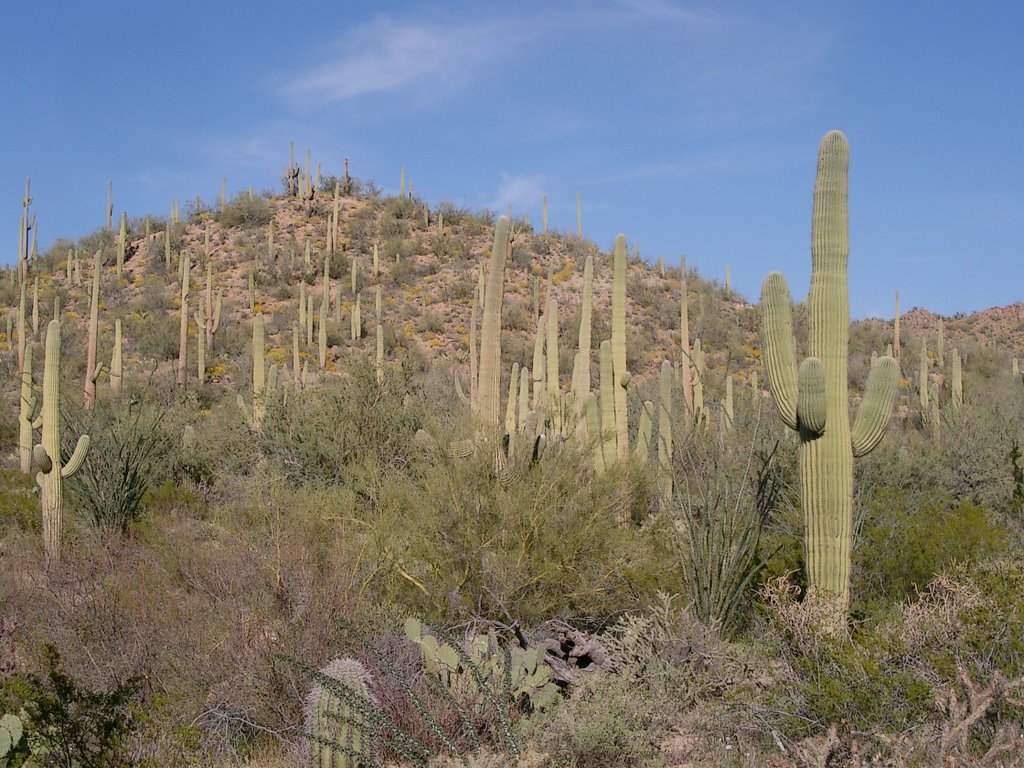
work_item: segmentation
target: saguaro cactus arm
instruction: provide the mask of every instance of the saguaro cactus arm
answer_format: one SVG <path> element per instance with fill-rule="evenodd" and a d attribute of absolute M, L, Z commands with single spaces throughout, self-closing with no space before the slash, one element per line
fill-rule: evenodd
<path fill-rule="evenodd" d="M 90 435 L 81 435 L 78 440 L 72 454 L 67 463 L 61 469 L 60 473 L 62 478 L 68 478 L 76 474 L 81 467 L 87 455 L 90 444 Z"/>
<path fill-rule="evenodd" d="M 798 371 L 797 419 L 798 427 L 814 435 L 818 435 L 824 432 L 826 427 L 826 380 L 824 367 L 818 358 L 808 357 L 801 362 Z"/>
<path fill-rule="evenodd" d="M 765 353 L 763 357 L 764 368 L 776 407 L 784 423 L 793 430 L 798 429 L 797 414 L 798 387 L 795 342 L 792 326 L 792 303 L 787 283 L 783 275 L 778 272 L 772 272 L 763 280 L 761 296 Z"/>
<path fill-rule="evenodd" d="M 854 457 L 860 457 L 872 451 L 878 444 L 882 438 L 891 415 L 900 377 L 899 364 L 892 358 L 882 358 L 869 374 L 864 398 L 858 409 L 851 436 L 852 447 Z"/>

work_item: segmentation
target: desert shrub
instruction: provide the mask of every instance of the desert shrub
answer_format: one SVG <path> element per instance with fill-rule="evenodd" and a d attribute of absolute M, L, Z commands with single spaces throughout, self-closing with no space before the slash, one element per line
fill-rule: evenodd
<path fill-rule="evenodd" d="M 540 749 L 551 756 L 551 765 L 561 768 L 583 768 L 590 766 L 626 767 L 650 764 L 657 756 L 662 742 L 670 731 L 673 719 L 678 710 L 678 691 L 672 683 L 656 682 L 660 677 L 644 681 L 642 697 L 637 695 L 637 682 L 626 675 L 601 673 L 588 682 L 575 697 L 560 704 L 550 716 L 534 716 L 528 724 L 528 731 Z"/>
<path fill-rule="evenodd" d="M 217 219 L 222 226 L 233 228 L 254 228 L 267 226 L 273 218 L 273 207 L 269 201 L 261 197 L 250 198 L 246 192 L 225 203 L 224 209 L 217 215 Z"/>
<path fill-rule="evenodd" d="M 362 513 L 372 525 L 373 546 L 380 574 L 378 587 L 384 596 L 441 625 L 468 614 L 507 621 L 514 617 L 527 624 L 554 617 L 603 617 L 635 604 L 638 597 L 678 583 L 666 560 L 667 532 L 655 520 L 643 529 L 621 527 L 615 520 L 650 501 L 650 490 L 640 469 L 624 468 L 588 480 L 587 460 L 566 445 L 502 485 L 495 481 L 490 453 L 482 448 L 477 456 L 454 460 L 441 448 L 426 451 L 413 467 L 411 474 L 374 487 L 377 495 Z M 408 525 L 409 510 L 415 510 L 417 526 Z"/>
<path fill-rule="evenodd" d="M 831 604 L 812 595 L 801 603 L 796 600 L 800 590 L 780 576 L 763 587 L 760 593 L 766 620 L 759 633 L 778 654 L 786 670 L 783 682 L 765 694 L 769 706 L 779 713 L 779 727 L 792 738 L 808 737 L 828 723 L 848 722 L 857 731 L 882 730 L 888 732 L 900 731 L 924 719 L 930 711 L 934 693 L 932 687 L 908 669 L 901 668 L 890 647 L 871 634 L 856 638 L 844 634 L 832 635 L 825 628 L 831 624 Z"/>
<path fill-rule="evenodd" d="M 315 390 L 291 396 L 286 408 L 279 402 L 269 403 L 261 435 L 257 437 L 262 450 L 287 476 L 297 480 L 338 482 L 345 474 L 348 466 L 364 464 L 398 467 L 407 463 L 413 447 L 413 435 L 422 425 L 425 407 L 413 391 L 407 404 L 405 400 L 411 389 L 411 372 L 405 368 L 399 369 L 388 368 L 383 382 L 378 384 L 374 367 L 367 361 L 358 358 L 346 362 L 344 367 L 348 375 L 339 381 L 328 383 Z"/>
<path fill-rule="evenodd" d="M 0 525 L 5 529 L 12 527 L 22 531 L 41 531 L 41 517 L 37 495 L 37 487 L 32 476 L 13 469 L 0 468 Z"/>
<path fill-rule="evenodd" d="M 45 653 L 46 674 L 42 679 L 30 675 L 15 688 L 17 703 L 25 718 L 25 744 L 31 747 L 32 757 L 14 755 L 14 765 L 42 765 L 51 768 L 115 768 L 133 765 L 128 749 L 128 738 L 137 725 L 133 711 L 141 688 L 141 680 L 130 679 L 119 682 L 109 690 L 94 691 L 82 686 L 62 670 L 60 654 L 53 646 L 47 646 Z"/>
<path fill-rule="evenodd" d="M 158 362 L 175 359 L 178 353 L 179 337 L 179 320 L 173 315 L 158 311 L 153 311 L 140 317 L 130 316 L 124 332 L 126 336 L 130 335 L 135 341 L 137 350 L 140 355 Z"/>
<path fill-rule="evenodd" d="M 913 494 L 897 489 L 878 489 L 866 505 L 866 513 L 854 550 L 852 584 L 855 612 L 868 611 L 913 597 L 915 588 L 922 589 L 938 574 L 956 563 L 969 563 L 990 558 L 1006 546 L 1008 531 L 992 520 L 985 510 L 966 500 L 958 501 L 942 493 Z"/>

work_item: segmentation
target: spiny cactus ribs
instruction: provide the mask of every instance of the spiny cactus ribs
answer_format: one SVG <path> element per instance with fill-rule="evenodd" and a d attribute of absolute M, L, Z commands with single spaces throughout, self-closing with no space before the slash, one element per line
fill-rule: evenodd
<path fill-rule="evenodd" d="M 764 279 L 762 290 L 764 361 L 769 385 L 782 421 L 800 434 L 800 469 L 806 567 L 810 585 L 836 600 L 842 616 L 848 604 L 852 539 L 853 458 L 870 452 L 880 441 L 890 416 L 899 378 L 897 361 L 890 357 L 880 358 L 869 375 L 866 391 L 851 432 L 848 417 L 847 370 L 849 311 L 847 268 L 849 249 L 848 226 L 848 176 L 849 146 L 843 133 L 833 132 L 825 136 L 819 149 L 812 218 L 812 277 L 808 304 L 810 319 L 809 357 L 797 367 L 789 290 L 784 277 L 775 271 Z"/>

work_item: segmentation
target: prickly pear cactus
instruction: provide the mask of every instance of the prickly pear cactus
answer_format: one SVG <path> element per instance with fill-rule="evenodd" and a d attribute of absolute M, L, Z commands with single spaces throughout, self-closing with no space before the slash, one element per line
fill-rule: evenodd
<path fill-rule="evenodd" d="M 469 636 L 461 652 L 447 642 L 439 642 L 437 638 L 426 632 L 422 624 L 415 618 L 408 618 L 404 626 L 406 637 L 419 647 L 428 673 L 435 675 L 456 694 L 482 708 L 486 706 L 486 697 L 480 689 L 480 681 L 493 693 L 510 684 L 510 692 L 514 702 L 528 702 L 530 709 L 541 710 L 551 706 L 558 700 L 559 688 L 551 679 L 550 669 L 544 662 L 544 650 L 537 648 L 523 649 L 517 646 L 510 650 L 510 660 L 501 650 L 493 634 Z M 470 664 L 476 667 L 479 678 L 470 670 Z"/>

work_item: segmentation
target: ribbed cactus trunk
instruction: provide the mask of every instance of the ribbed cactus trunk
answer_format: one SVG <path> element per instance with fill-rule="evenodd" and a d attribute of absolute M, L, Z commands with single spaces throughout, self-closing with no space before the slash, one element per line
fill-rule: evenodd
<path fill-rule="evenodd" d="M 306 730 L 310 736 L 310 768 L 368 768 L 374 764 L 372 758 L 373 746 L 369 735 L 373 728 L 359 709 L 349 703 L 331 688 L 344 687 L 366 704 L 365 709 L 371 709 L 376 703 L 370 689 L 372 679 L 363 665 L 356 660 L 343 658 L 334 660 L 319 671 L 321 678 L 315 682 L 307 698 L 305 710 Z"/>
<path fill-rule="evenodd" d="M 900 299 L 899 292 L 897 289 L 895 296 L 894 332 L 893 341 L 893 355 L 897 360 L 901 360 L 900 314 Z"/>
<path fill-rule="evenodd" d="M 96 378 L 95 374 L 97 351 L 98 317 L 98 310 L 102 261 L 101 251 L 97 251 L 94 257 L 94 263 L 87 345 L 87 359 L 84 388 L 84 405 L 86 409 L 91 409 L 95 399 Z"/>
<path fill-rule="evenodd" d="M 842 133 L 832 132 L 823 139 L 819 151 L 812 212 L 812 272 L 809 300 L 810 356 L 797 367 L 791 317 L 791 300 L 784 276 L 771 272 L 763 281 L 762 296 L 766 373 L 780 416 L 788 426 L 800 432 L 799 458 L 806 566 L 809 584 L 831 600 L 832 614 L 826 626 L 836 632 L 842 626 L 848 606 L 852 540 L 853 458 L 871 451 L 881 439 L 890 416 L 899 376 L 896 360 L 881 357 L 870 373 L 864 398 L 851 433 L 848 414 L 848 336 L 849 316 L 847 266 L 849 250 L 848 227 L 848 144 Z"/>
<path fill-rule="evenodd" d="M 497 429 L 501 426 L 500 399 L 501 356 L 501 342 L 500 338 L 504 292 L 505 265 L 508 253 L 510 221 L 508 217 L 502 216 L 497 221 L 490 261 L 487 271 L 486 291 L 483 300 L 483 311 L 479 368 L 478 396 L 479 404 L 477 416 L 486 427 Z"/>
<path fill-rule="evenodd" d="M 558 341 L 559 331 L 558 304 L 556 299 L 552 298 L 548 301 L 546 328 L 546 358 L 547 370 L 546 374 L 547 384 L 548 419 L 553 437 L 557 438 L 563 435 L 563 416 L 559 376 L 559 360 Z"/>
<path fill-rule="evenodd" d="M 680 319 L 680 334 L 682 354 L 680 369 L 680 377 L 684 400 L 684 416 L 687 428 L 692 428 L 694 415 L 694 406 L 692 366 L 692 357 L 689 333 L 688 310 L 688 289 L 686 277 L 685 257 L 681 264 L 682 279 L 681 284 Z"/>
<path fill-rule="evenodd" d="M 615 426 L 617 455 L 619 459 L 625 461 L 629 455 L 628 418 L 627 407 L 627 386 L 630 378 L 626 368 L 625 313 L 626 309 L 626 274 L 628 249 L 625 235 L 620 234 L 616 236 L 613 257 L 613 281 L 611 339 L 614 391 Z"/>
<path fill-rule="evenodd" d="M 615 412 L 613 358 L 611 342 L 607 340 L 601 342 L 599 350 L 600 379 L 599 383 L 600 391 L 600 421 L 597 433 L 600 437 L 602 449 L 601 453 L 603 458 L 602 464 L 603 468 L 610 468 L 616 461 L 618 456 L 617 443 L 617 435 L 615 427 Z"/>
<path fill-rule="evenodd" d="M 257 313 L 254 318 L 253 329 L 253 422 L 256 428 L 260 428 L 266 409 L 266 379 L 265 356 L 264 321 L 262 313 Z"/>
<path fill-rule="evenodd" d="M 63 479 L 74 475 L 84 462 L 90 441 L 88 435 L 80 436 L 72 455 L 66 464 L 62 463 L 60 428 L 60 322 L 55 320 L 48 325 L 45 349 L 45 364 L 43 376 L 43 397 L 41 417 L 41 443 L 34 446 L 33 459 L 38 471 L 36 481 L 40 488 L 45 559 L 48 568 L 59 562 L 63 511 Z"/>
<path fill-rule="evenodd" d="M 673 497 L 673 476 L 672 465 L 674 448 L 671 418 L 672 385 L 673 371 L 670 361 L 666 360 L 662 362 L 659 390 L 658 428 L 658 484 L 663 503 L 667 503 Z"/>
<path fill-rule="evenodd" d="M 116 274 L 119 280 L 122 276 L 126 251 L 127 231 L 127 216 L 123 211 L 120 220 L 120 225 L 117 248 Z"/>
<path fill-rule="evenodd" d="M 577 403 L 581 403 L 591 388 L 592 328 L 593 256 L 588 253 L 584 269 L 580 327 L 578 337 L 578 347 L 580 355 L 578 378 L 578 390 L 576 394 Z"/>
<path fill-rule="evenodd" d="M 928 366 L 927 347 L 926 342 L 922 339 L 920 351 L 918 378 L 919 402 L 920 415 L 922 422 L 927 423 L 929 415 Z"/>
<path fill-rule="evenodd" d="M 962 375 L 962 362 L 958 349 L 954 348 L 951 355 L 952 364 L 951 385 L 951 404 L 954 411 L 959 411 L 962 406 L 964 401 Z"/>
<path fill-rule="evenodd" d="M 27 345 L 21 373 L 21 386 L 19 406 L 19 462 L 21 471 L 28 474 L 31 470 L 34 433 L 33 432 L 37 399 L 33 391 L 32 356 L 32 347 Z"/>
<path fill-rule="evenodd" d="M 182 278 L 181 288 L 179 321 L 179 353 L 177 365 L 176 380 L 178 388 L 184 388 L 187 382 L 187 341 L 189 314 L 188 307 L 190 283 L 190 257 L 186 254 L 182 254 L 181 271 Z"/>
<path fill-rule="evenodd" d="M 123 384 L 123 363 L 122 340 L 122 323 L 121 319 L 115 319 L 114 340 L 111 360 L 110 373 L 110 383 L 112 392 L 116 395 L 121 395 Z"/>

